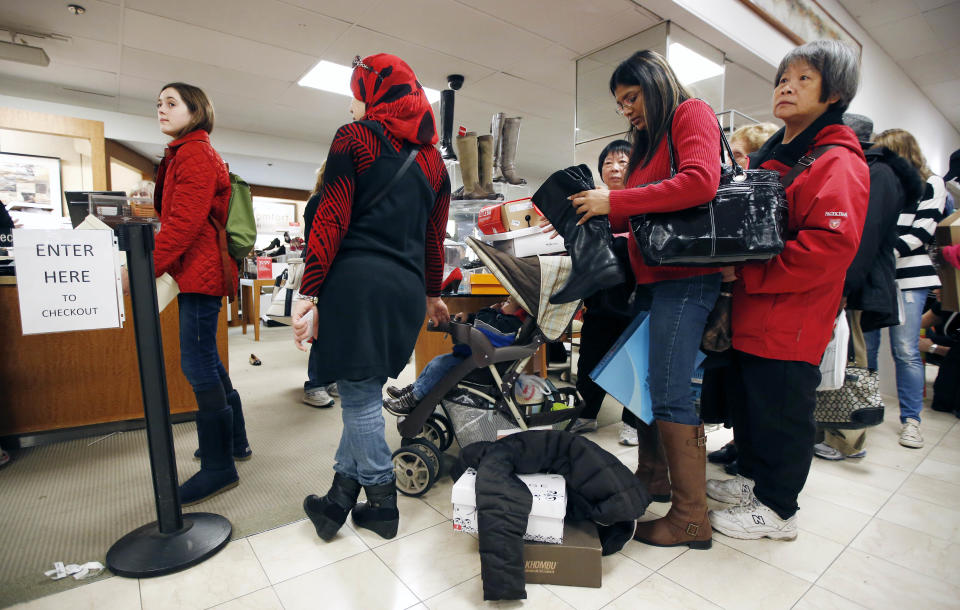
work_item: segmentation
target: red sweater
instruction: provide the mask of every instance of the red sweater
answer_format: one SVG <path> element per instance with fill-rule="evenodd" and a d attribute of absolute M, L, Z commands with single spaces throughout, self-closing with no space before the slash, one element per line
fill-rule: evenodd
<path fill-rule="evenodd" d="M 222 265 L 216 230 L 209 219 L 210 215 L 225 225 L 231 189 L 229 175 L 225 164 L 210 143 L 207 131 L 197 130 L 169 143 L 157 174 L 156 192 L 160 194 L 160 211 L 161 229 L 155 239 L 154 260 L 155 272 L 158 277 L 167 271 L 176 280 L 181 292 L 204 294 L 214 296 L 228 296 Z M 236 276 L 238 272 L 235 264 L 231 263 L 229 272 Z"/>
<path fill-rule="evenodd" d="M 825 144 L 839 144 L 818 158 L 810 168 L 797 177 L 786 192 L 789 207 L 788 240 L 782 253 L 769 261 L 742 265 L 737 271 L 739 281 L 735 283 L 732 307 L 733 346 L 738 350 L 770 359 L 808 362 L 818 366 L 829 341 L 841 299 L 846 270 L 852 261 L 858 248 L 868 206 L 869 192 L 869 170 L 857 139 L 852 130 L 844 125 L 827 125 L 815 136 L 808 151 Z M 791 169 L 774 159 L 761 164 L 761 168 L 777 170 L 782 176 Z"/>
<path fill-rule="evenodd" d="M 671 178 L 667 141 L 665 136 L 647 165 L 635 168 L 626 181 L 626 189 L 610 192 L 610 209 L 609 219 L 614 233 L 629 231 L 629 217 L 652 212 L 665 212 L 695 207 L 714 198 L 720 181 L 720 136 L 716 116 L 708 104 L 699 99 L 690 99 L 680 104 L 675 112 L 672 124 L 672 133 L 677 174 Z M 629 253 L 632 267 L 638 284 L 716 273 L 718 269 L 704 268 L 659 266 L 647 266 L 634 239 L 629 239 Z"/>

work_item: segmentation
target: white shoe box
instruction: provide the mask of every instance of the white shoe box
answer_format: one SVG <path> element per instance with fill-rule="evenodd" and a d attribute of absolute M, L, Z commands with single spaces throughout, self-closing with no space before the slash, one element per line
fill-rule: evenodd
<path fill-rule="evenodd" d="M 508 231 L 507 232 L 480 236 L 482 240 L 499 250 L 516 257 L 524 257 L 545 254 L 551 254 L 565 251 L 563 238 L 559 236 L 550 239 L 550 233 L 545 233 L 540 225 L 528 228 Z"/>
<path fill-rule="evenodd" d="M 524 539 L 534 541 L 560 544 L 563 540 L 564 519 L 566 512 L 566 484 L 563 476 L 555 474 L 522 474 L 518 476 L 528 487 L 533 497 L 533 502 Z M 475 487 L 476 479 L 476 469 L 468 468 L 452 488 L 453 516 L 453 529 L 458 532 L 478 533 L 478 526 Z"/>

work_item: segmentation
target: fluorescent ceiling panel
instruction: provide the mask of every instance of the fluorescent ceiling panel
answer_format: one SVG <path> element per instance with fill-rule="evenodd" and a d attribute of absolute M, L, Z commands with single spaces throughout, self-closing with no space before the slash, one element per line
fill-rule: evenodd
<path fill-rule="evenodd" d="M 687 85 L 707 79 L 722 75 L 724 71 L 724 67 L 696 52 L 677 42 L 669 44 L 669 63 L 683 85 Z"/>
<path fill-rule="evenodd" d="M 298 82 L 299 86 L 309 87 L 326 91 L 350 97 L 354 96 L 349 85 L 353 68 L 324 60 L 321 60 L 303 77 Z M 440 91 L 430 88 L 422 87 L 430 104 L 434 104 L 440 100 Z"/>

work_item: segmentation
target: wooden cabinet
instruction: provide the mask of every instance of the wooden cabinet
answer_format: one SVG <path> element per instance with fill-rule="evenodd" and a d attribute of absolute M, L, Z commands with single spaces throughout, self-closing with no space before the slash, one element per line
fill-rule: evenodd
<path fill-rule="evenodd" d="M 0 436 L 22 434 L 142 418 L 143 410 L 130 297 L 125 298 L 125 310 L 128 316 L 124 328 L 22 336 L 17 286 L 0 284 L 0 336 L 3 348 L 0 357 Z M 171 414 L 197 410 L 192 389 L 180 369 L 178 306 L 176 299 L 160 313 L 165 366 Z M 226 310 L 223 306 L 218 324 L 218 350 L 224 365 L 228 366 Z"/>

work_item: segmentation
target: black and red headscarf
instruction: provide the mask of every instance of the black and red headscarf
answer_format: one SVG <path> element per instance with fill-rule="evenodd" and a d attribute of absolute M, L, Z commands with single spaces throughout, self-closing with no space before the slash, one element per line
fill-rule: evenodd
<path fill-rule="evenodd" d="M 366 104 L 366 119 L 378 121 L 396 138 L 420 145 L 434 145 L 438 140 L 434 115 L 425 93 L 412 70 L 403 60 L 393 55 L 381 53 L 367 57 L 359 62 L 355 60 L 350 84 L 354 97 Z"/>

